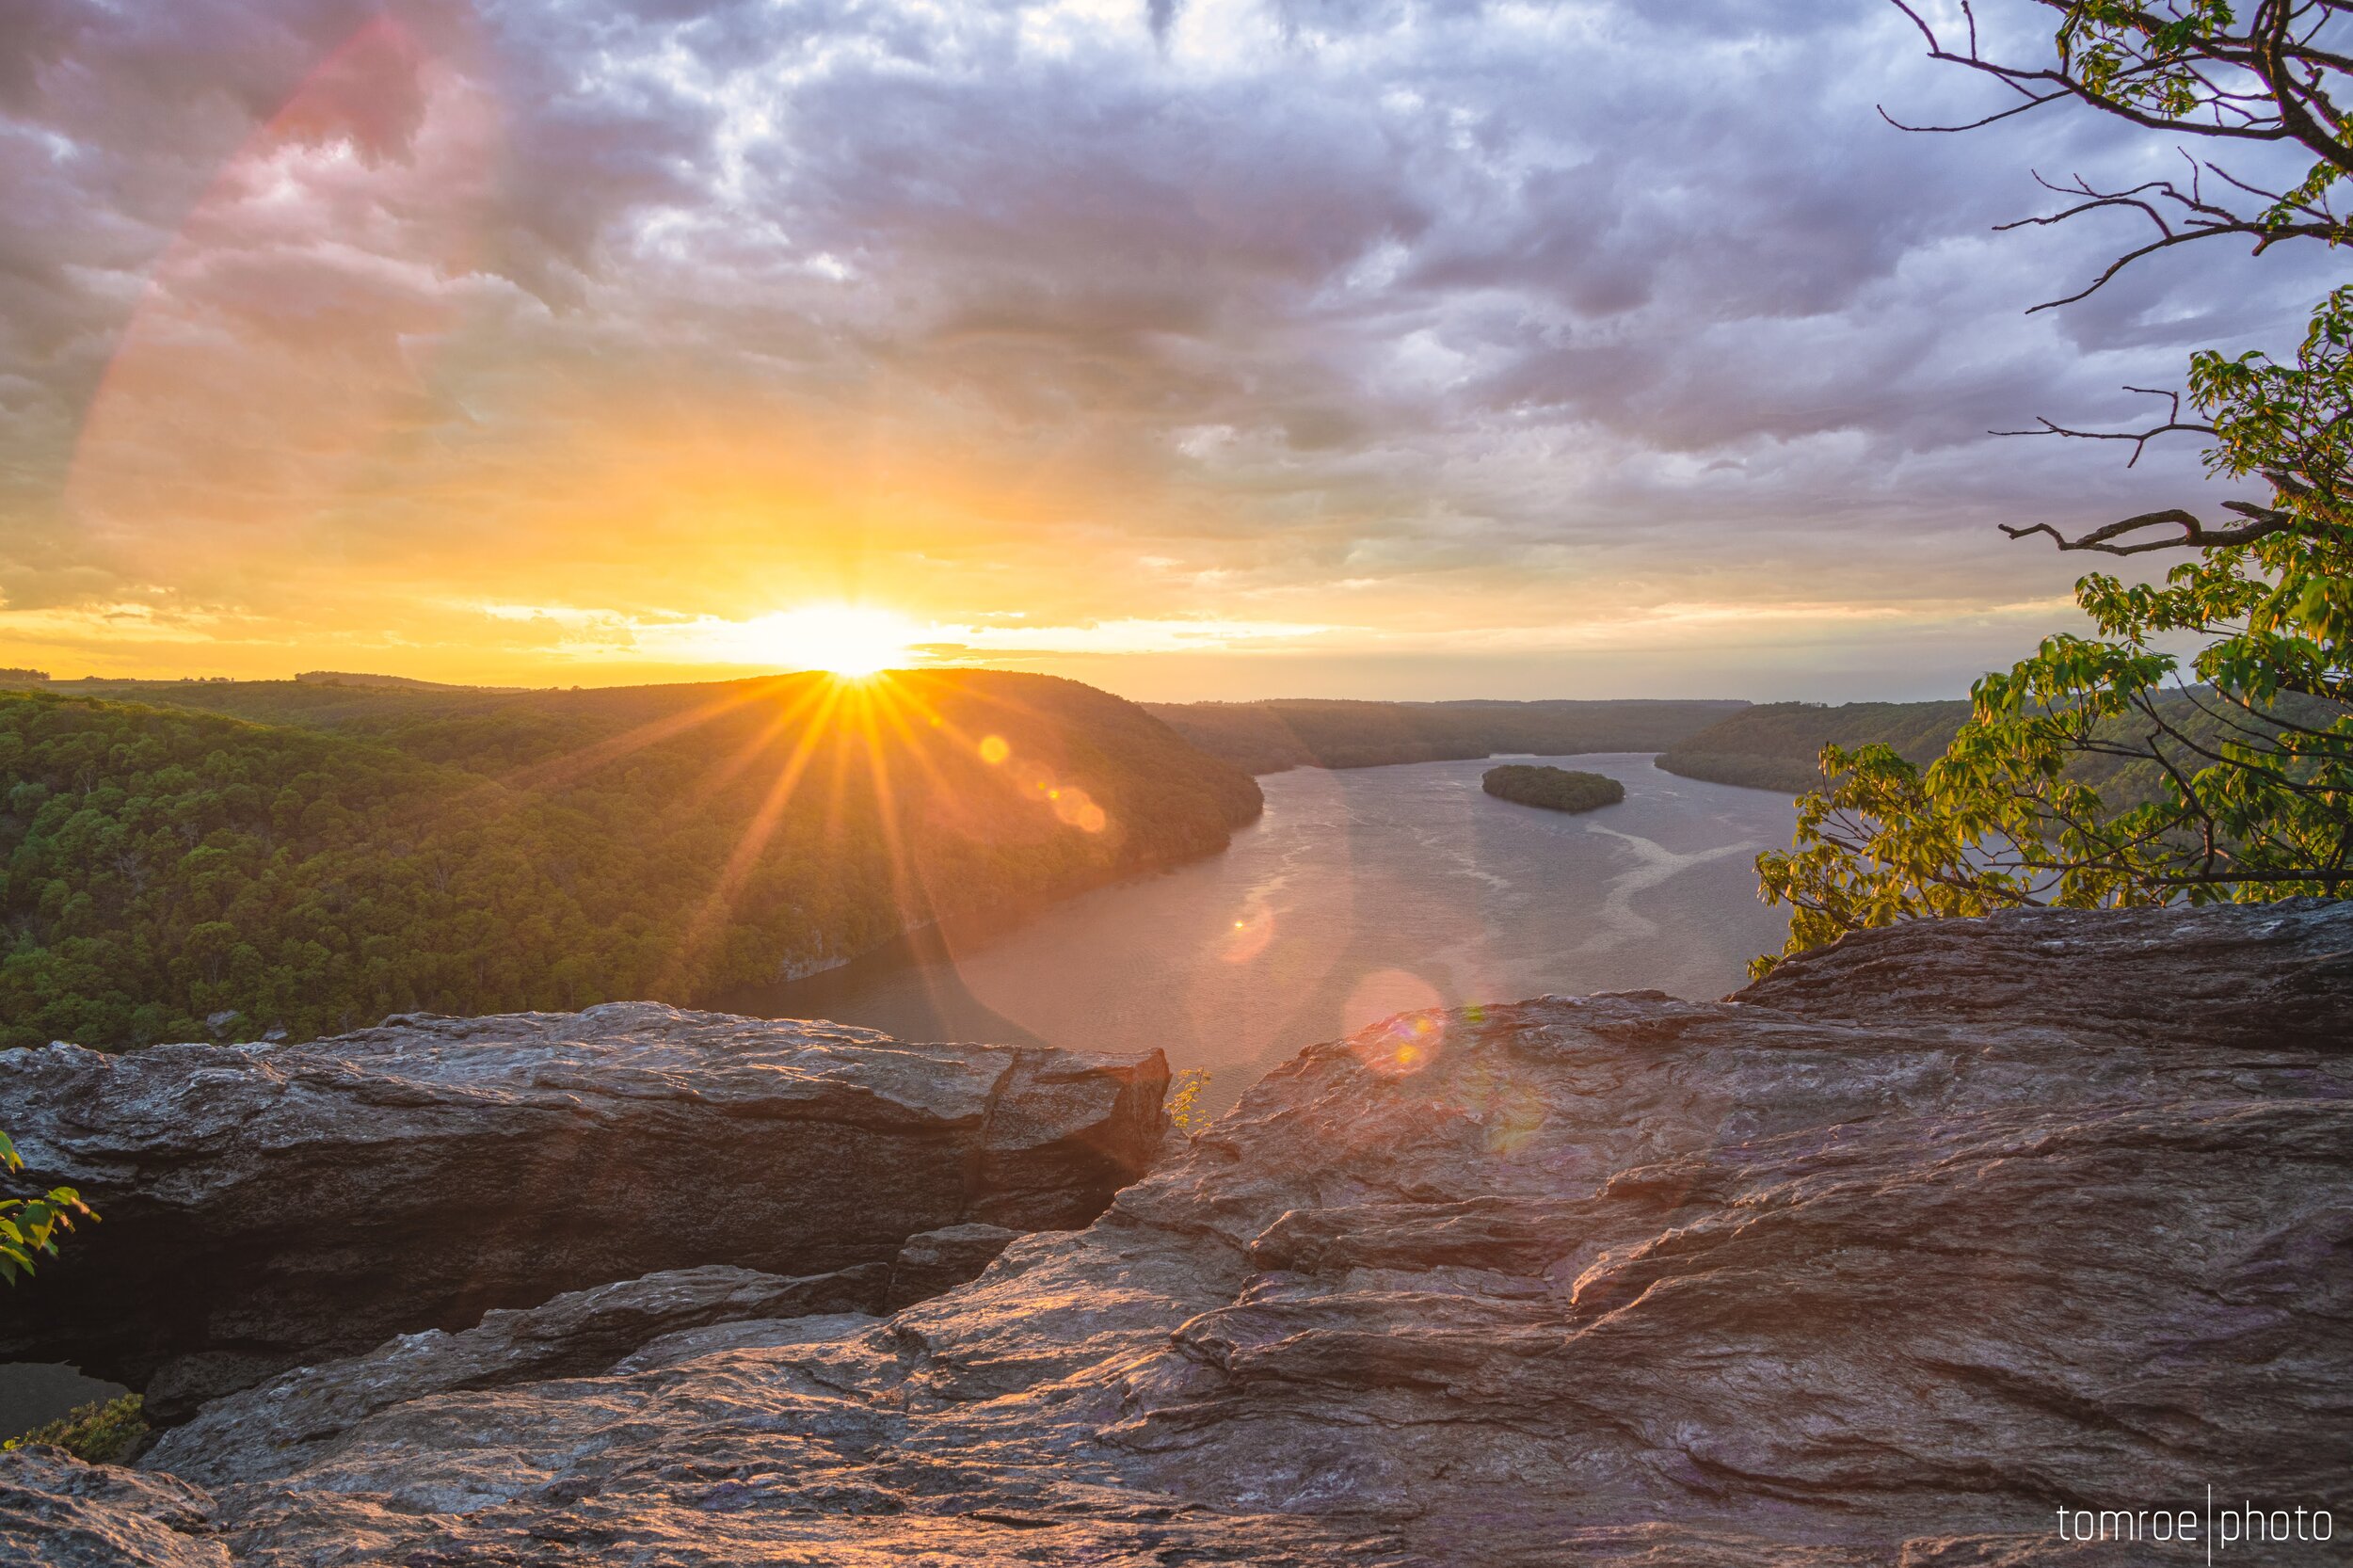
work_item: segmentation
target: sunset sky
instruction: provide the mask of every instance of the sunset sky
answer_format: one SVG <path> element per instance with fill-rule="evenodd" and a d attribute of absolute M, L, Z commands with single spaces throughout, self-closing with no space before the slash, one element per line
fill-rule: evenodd
<path fill-rule="evenodd" d="M 2121 219 L 1999 236 L 1992 224 L 2050 208 L 2028 171 L 2128 182 L 2180 162 L 2165 140 L 2064 116 L 1964 137 L 1898 134 L 1873 104 L 1929 120 L 1987 105 L 1984 83 L 1922 60 L 1917 36 L 1881 0 L 1341 4 L 458 0 L 14 0 L 0 40 L 0 662 L 79 674 L 281 676 L 317 667 L 531 685 L 690 678 L 793 665 L 844 626 L 896 628 L 917 657 L 1066 673 L 1132 696 L 1947 696 L 2063 624 L 2077 562 L 1998 536 L 1996 520 L 2082 524 L 2200 496 L 2192 447 L 2123 470 L 2111 449 L 1988 438 L 2043 413 L 2089 423 L 2145 411 L 2121 386 L 2176 384 L 2191 348 L 2281 344 L 2327 261 L 2169 257 L 2066 312 L 2023 312 L 2082 283 L 2132 232 Z M 2038 19 L 1992 0 L 2024 50 L 2048 46 Z"/>

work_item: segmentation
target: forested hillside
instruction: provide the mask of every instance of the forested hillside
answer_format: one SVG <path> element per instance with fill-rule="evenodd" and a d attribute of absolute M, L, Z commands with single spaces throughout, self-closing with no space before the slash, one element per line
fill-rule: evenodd
<path fill-rule="evenodd" d="M 1914 765 L 1925 766 L 1941 757 L 1972 709 L 1968 700 L 1911 703 L 1856 703 L 1834 707 L 1804 703 L 1758 705 L 1716 723 L 1659 755 L 1656 766 L 1684 776 L 1795 794 L 1822 788 L 1818 753 L 1830 742 L 1851 749 L 1868 744 L 1886 744 Z M 2154 798 L 2164 785 L 2153 760 L 2088 749 L 2071 760 L 2065 776 L 2099 789 L 2105 808 L 2119 810 Z M 2157 711 L 2181 737 L 2211 751 L 2241 734 L 2244 716 L 2212 700 L 2211 694 L 2200 689 L 2169 694 L 2158 700 Z M 2338 715 L 2328 705 L 2289 694 L 2273 710 L 2279 718 L 2294 723 L 2327 725 Z M 2152 728 L 2145 717 L 2105 722 L 2099 732 L 2126 751 Z"/>
<path fill-rule="evenodd" d="M 160 684 L 121 701 L 0 691 L 0 1046 L 63 1038 L 112 1048 L 214 1033 L 247 1039 L 279 1028 L 297 1038 L 370 1023 L 394 1011 L 482 1013 L 648 997 L 683 1003 L 794 973 L 879 944 L 931 915 L 1050 897 L 1126 872 L 1212 853 L 1260 808 L 1257 786 L 1127 702 L 1068 680 L 964 671 L 844 683 L 818 675 L 709 685 L 508 694 L 304 682 Z"/>
<path fill-rule="evenodd" d="M 1259 775 L 1303 766 L 1343 768 L 1515 754 L 1550 755 L 1664 749 L 1748 706 L 1740 701 L 1689 700 L 1380 702 L 1325 699 L 1280 699 L 1242 703 L 1147 704 L 1147 709 L 1201 749 Z"/>
<path fill-rule="evenodd" d="M 1849 747 L 1868 744 L 1885 744 L 1913 763 L 1924 764 L 1941 754 L 1971 710 L 1967 700 L 1904 703 L 1865 702 L 1836 706 L 1799 702 L 1763 704 L 1731 714 L 1664 749 L 1655 765 L 1670 773 L 1709 781 L 1795 794 L 1821 787 L 1817 760 L 1823 745 L 1833 742 Z"/>

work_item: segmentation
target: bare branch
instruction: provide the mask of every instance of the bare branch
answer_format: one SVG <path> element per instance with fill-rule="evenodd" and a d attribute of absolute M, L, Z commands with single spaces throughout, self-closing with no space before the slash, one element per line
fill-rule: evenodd
<path fill-rule="evenodd" d="M 2060 551 L 2090 551 L 2122 556 L 2170 549 L 2202 549 L 2244 544 L 2291 530 L 2296 525 L 2293 515 L 2242 503 L 2225 503 L 2226 507 L 2250 515 L 2250 521 L 2238 527 L 2212 529 L 2185 508 L 2169 508 L 2115 521 L 2071 540 L 2048 522 L 2018 527 L 1997 524 L 2012 539 L 2042 534 L 2053 537 Z M 2121 544 L 2114 541 L 2143 530 L 2167 526 L 2179 527 L 2180 536 Z"/>
<path fill-rule="evenodd" d="M 2201 165 L 2185 151 L 2181 154 L 2191 167 L 2187 192 L 2169 180 L 2155 180 L 2115 190 L 2097 189 L 2078 174 L 2070 184 L 2057 184 L 2034 171 L 2035 182 L 2057 195 L 2081 199 L 2057 213 L 2031 216 L 1994 226 L 1997 232 L 2026 227 L 2050 227 L 2099 210 L 2117 209 L 2138 213 L 2153 225 L 2158 236 L 2115 259 L 2087 286 L 2068 296 L 2041 302 L 2029 308 L 2028 314 L 2079 301 L 2095 293 L 2137 260 L 2181 245 L 2233 235 L 2251 238 L 2255 255 L 2288 238 L 2314 238 L 2335 243 L 2353 237 L 2353 230 L 2322 202 L 2290 201 L 2286 195 L 2251 184 L 2213 163 Z M 2268 204 L 2264 214 L 2241 215 L 2204 197 L 2201 176 L 2208 171 L 2230 186 Z M 2289 222 L 2277 216 L 2283 206 L 2305 216 Z M 2178 221 L 2169 219 L 2159 201 L 2179 209 Z"/>
<path fill-rule="evenodd" d="M 2021 101 L 1985 115 L 1952 124 L 1913 125 L 1880 110 L 1890 124 L 1908 130 L 1945 135 L 1980 128 L 2064 99 L 2078 102 L 2137 125 L 2210 139 L 2297 143 L 2329 168 L 2353 176 L 2353 155 L 2334 90 L 2353 74 L 2353 56 L 2323 45 L 2320 31 L 2330 19 L 2353 14 L 2343 0 L 2266 0 L 2245 33 L 2217 30 L 2179 34 L 2176 16 L 2145 7 L 2119 7 L 2107 19 L 2137 40 L 2125 56 L 2104 53 L 2098 72 L 2077 60 L 2079 0 L 2035 0 L 2062 17 L 2056 65 L 2013 64 L 1986 57 L 1979 48 L 1975 10 L 1963 0 L 1966 43 L 1950 46 L 1911 0 L 1890 0 L 1920 35 L 1931 58 L 1961 66 L 1999 82 Z M 2157 224 L 2159 236 L 2120 258 L 2080 292 L 2033 307 L 2039 311 L 2088 297 L 2135 261 L 2183 244 L 2232 234 L 2247 236 L 2257 253 L 2288 238 L 2353 239 L 2353 232 L 2325 203 L 2254 186 L 2210 164 L 2205 167 L 2229 185 L 2266 203 L 2261 212 L 2239 213 L 2207 201 L 2196 192 L 2187 194 L 2162 183 L 2123 191 L 2097 191 L 2079 179 L 2062 193 L 2084 199 L 2063 212 L 2021 222 L 2049 225 L 2105 207 L 2135 207 Z M 2185 215 L 2180 224 L 2168 223 L 2153 200 L 2179 203 Z"/>
<path fill-rule="evenodd" d="M 1895 120 L 1882 105 L 1875 104 L 1875 109 L 1885 122 L 1898 130 L 1917 134 L 1955 134 L 1980 129 L 2067 97 L 2065 93 L 2055 92 L 2037 97 L 1974 120 L 1953 124 L 1913 124 Z"/>
<path fill-rule="evenodd" d="M 2065 439 L 2131 442 L 2134 450 L 2126 467 L 2136 466 L 2148 442 L 2168 434 L 2187 433 L 2212 436 L 2217 433 L 2214 424 L 2180 419 L 2180 394 L 2178 391 L 2127 386 L 2124 390 L 2141 394 L 2161 397 L 2169 400 L 2169 416 L 2165 423 L 2139 431 L 2119 432 L 2089 431 L 2058 424 L 2046 417 L 2039 417 L 2037 428 L 2021 430 L 1998 430 L 1988 432 L 1995 436 L 2011 437 L 2057 436 Z"/>

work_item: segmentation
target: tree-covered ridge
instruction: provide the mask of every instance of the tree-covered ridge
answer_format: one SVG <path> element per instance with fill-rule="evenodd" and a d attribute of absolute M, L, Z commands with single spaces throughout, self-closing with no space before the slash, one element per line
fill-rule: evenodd
<path fill-rule="evenodd" d="M 1908 703 L 1853 703 L 1834 707 L 1805 703 L 1760 704 L 1703 731 L 1655 760 L 1660 770 L 1704 780 L 1801 795 L 1835 781 L 1821 767 L 1826 747 L 1846 759 L 1866 747 L 1881 747 L 1910 767 L 1924 767 L 1941 757 L 1973 713 L 1969 700 Z M 2159 762 L 2135 747 L 2135 724 L 2118 716 L 2077 715 L 2102 749 L 2085 748 L 2059 760 L 2057 777 L 2098 789 L 2112 808 L 2130 808 L 2162 796 L 2168 782 Z M 2217 745 L 2229 738 L 2229 722 L 2201 704 L 2201 692 L 2160 694 L 2153 704 L 2165 722 L 2196 744 Z M 2290 722 L 2327 721 L 2319 705 L 2285 696 L 2262 710 L 2264 716 Z"/>
<path fill-rule="evenodd" d="M 1485 771 L 1481 780 L 1482 790 L 1489 795 L 1517 804 L 1566 812 L 1584 812 L 1624 801 L 1625 788 L 1619 781 L 1599 774 L 1530 764 L 1506 764 Z"/>
<path fill-rule="evenodd" d="M 286 682 L 154 688 L 155 695 L 267 717 L 0 692 L 0 1045 L 64 1038 L 112 1048 L 205 1034 L 207 1016 L 234 1011 L 224 1032 L 247 1039 L 277 1027 L 301 1038 L 413 1010 L 468 1013 L 582 1006 L 626 996 L 693 1003 L 875 946 L 933 915 L 1048 898 L 1126 872 L 1214 852 L 1260 805 L 1250 778 L 1194 751 L 1131 703 L 1050 678 L 974 672 L 846 683 L 821 677 L 600 692 L 498 694 L 341 689 Z"/>
<path fill-rule="evenodd" d="M 1394 702 L 1333 699 L 1275 699 L 1242 703 L 1149 704 L 1146 708 L 1201 749 L 1259 775 L 1307 766 L 1336 769 L 1516 754 L 1557 755 L 1613 751 L 1656 751 L 1669 746 L 1747 706 L 1735 700 L 1590 700 Z"/>
<path fill-rule="evenodd" d="M 1660 754 L 1655 764 L 1664 771 L 1702 780 L 1794 794 L 1821 787 L 1820 756 L 1825 745 L 1883 744 L 1907 760 L 1922 764 L 1941 754 L 1971 712 L 1966 700 L 1901 703 L 1862 702 L 1835 706 L 1799 702 L 1764 704 L 1740 711 L 1677 743 Z"/>

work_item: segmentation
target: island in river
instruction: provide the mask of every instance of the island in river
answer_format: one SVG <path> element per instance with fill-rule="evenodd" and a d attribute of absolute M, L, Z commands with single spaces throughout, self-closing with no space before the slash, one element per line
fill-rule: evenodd
<path fill-rule="evenodd" d="M 1625 794 L 1624 784 L 1604 775 L 1543 765 L 1513 763 L 1486 770 L 1481 782 L 1485 794 L 1513 803 L 1563 812 L 1578 813 L 1622 803 Z"/>

